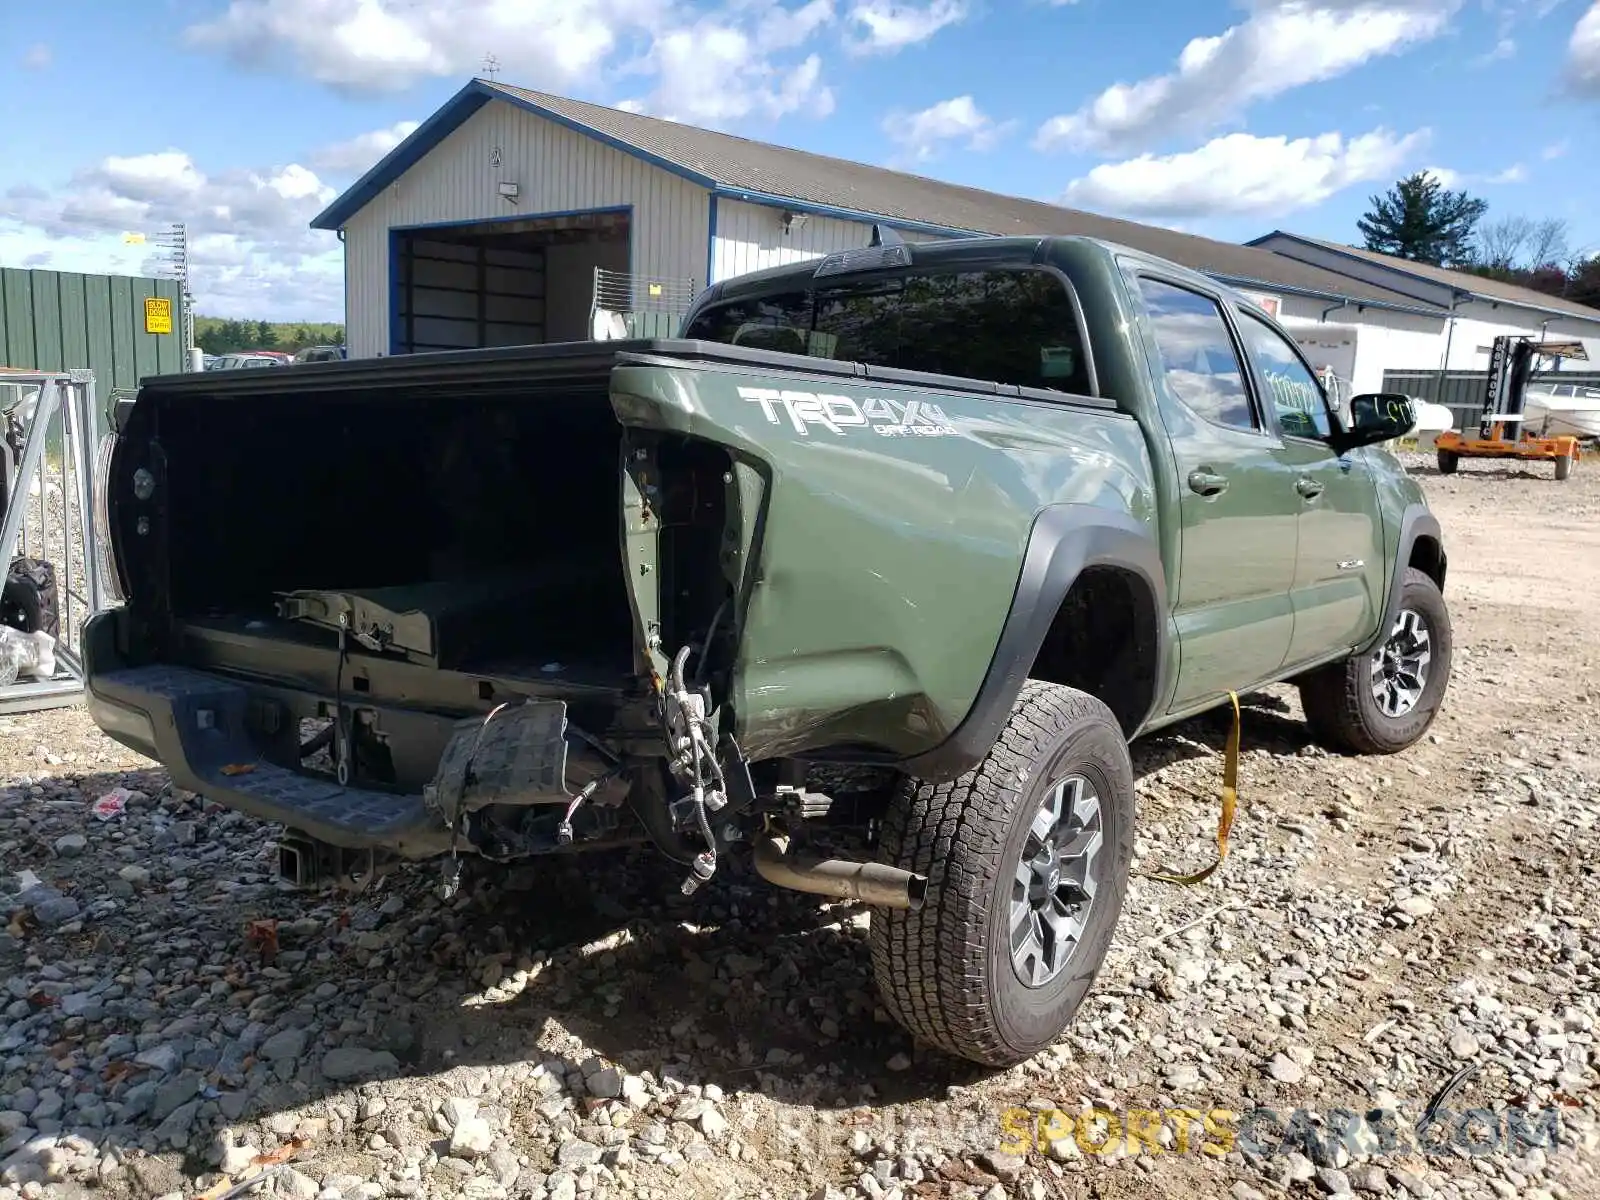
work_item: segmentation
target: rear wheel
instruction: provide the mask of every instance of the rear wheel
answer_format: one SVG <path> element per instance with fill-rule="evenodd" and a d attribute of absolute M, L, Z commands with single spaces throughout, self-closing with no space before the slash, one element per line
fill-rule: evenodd
<path fill-rule="evenodd" d="M 1301 700 L 1313 735 L 1327 748 L 1358 754 L 1388 754 L 1404 749 L 1420 739 L 1435 719 L 1448 684 L 1451 666 L 1452 632 L 1448 611 L 1437 584 L 1422 571 L 1407 567 L 1397 617 L 1386 634 L 1368 653 L 1349 657 L 1300 680 Z"/>
<path fill-rule="evenodd" d="M 1559 457 L 1555 461 L 1554 476 L 1557 481 L 1564 481 L 1569 477 L 1574 465 L 1574 455 L 1570 452 Z"/>
<path fill-rule="evenodd" d="M 995 746 L 977 768 L 949 784 L 905 782 L 886 813 L 881 840 L 887 862 L 929 876 L 926 900 L 920 911 L 878 910 L 871 917 L 871 943 L 876 982 L 885 1007 L 906 1030 L 951 1054 L 989 1066 L 1011 1066 L 1053 1043 L 1069 1025 L 1102 964 L 1123 902 L 1132 855 L 1134 796 L 1128 748 L 1116 719 L 1104 703 L 1075 689 L 1029 680 Z"/>
<path fill-rule="evenodd" d="M 1445 450 L 1437 450 L 1437 465 L 1439 473 L 1443 475 L 1448 475 L 1456 473 L 1459 463 L 1459 456 L 1456 452 Z"/>

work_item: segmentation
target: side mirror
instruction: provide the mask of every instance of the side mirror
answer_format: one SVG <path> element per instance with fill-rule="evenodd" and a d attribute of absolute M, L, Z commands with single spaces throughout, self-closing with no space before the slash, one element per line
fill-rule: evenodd
<path fill-rule="evenodd" d="M 1359 447 L 1389 441 L 1403 436 L 1412 431 L 1416 423 L 1415 407 L 1407 395 L 1396 393 L 1374 393 L 1354 396 L 1349 400 L 1346 426 L 1333 436 L 1334 448 L 1340 453 Z"/>

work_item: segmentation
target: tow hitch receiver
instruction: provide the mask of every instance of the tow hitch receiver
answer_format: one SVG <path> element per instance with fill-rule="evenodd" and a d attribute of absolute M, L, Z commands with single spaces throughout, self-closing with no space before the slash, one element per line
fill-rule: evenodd
<path fill-rule="evenodd" d="M 284 881 L 305 890 L 319 890 L 331 887 L 360 894 L 368 888 L 395 863 L 393 856 L 373 849 L 350 849 L 332 845 L 296 832 L 287 832 L 279 841 L 279 875 Z"/>

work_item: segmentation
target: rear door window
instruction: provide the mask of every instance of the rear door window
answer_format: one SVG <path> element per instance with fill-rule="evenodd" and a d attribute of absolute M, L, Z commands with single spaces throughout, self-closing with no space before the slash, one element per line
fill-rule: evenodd
<path fill-rule="evenodd" d="M 1192 412 L 1215 425 L 1256 432 L 1260 427 L 1245 384 L 1244 372 L 1218 303 L 1204 295 L 1154 279 L 1142 278 L 1138 280 L 1168 388 Z"/>
<path fill-rule="evenodd" d="M 1072 297 L 1062 279 L 1045 270 L 992 269 L 925 273 L 813 288 L 729 302 L 701 312 L 684 332 L 689 338 L 1091 396 L 1092 379 Z"/>

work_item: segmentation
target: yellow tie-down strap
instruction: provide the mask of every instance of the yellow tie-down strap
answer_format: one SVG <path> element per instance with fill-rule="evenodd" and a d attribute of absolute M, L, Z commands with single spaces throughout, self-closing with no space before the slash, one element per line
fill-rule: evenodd
<path fill-rule="evenodd" d="M 1217 832 L 1218 857 L 1214 863 L 1195 874 L 1179 875 L 1156 872 L 1145 873 L 1147 878 L 1184 886 L 1197 884 L 1207 879 L 1220 867 L 1227 856 L 1229 836 L 1237 807 L 1237 784 L 1241 718 L 1238 698 L 1235 692 L 1228 692 L 1232 710 L 1232 722 L 1226 745 L 1223 783 L 1220 794 L 1220 809 Z"/>

